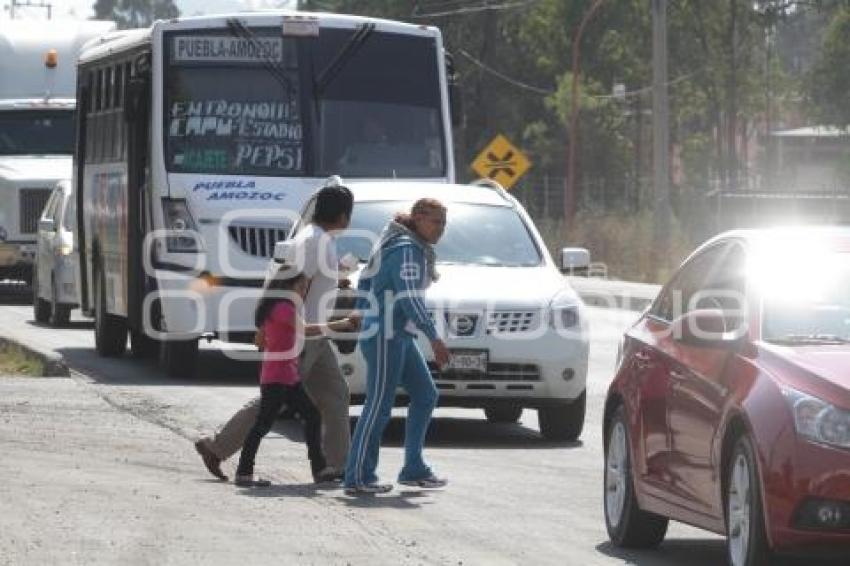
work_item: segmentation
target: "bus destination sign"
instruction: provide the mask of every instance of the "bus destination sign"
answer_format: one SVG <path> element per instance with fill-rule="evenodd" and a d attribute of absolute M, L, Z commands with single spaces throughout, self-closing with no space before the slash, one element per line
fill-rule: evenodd
<path fill-rule="evenodd" d="M 250 63 L 283 62 L 283 37 L 255 37 L 250 39 L 237 37 L 207 36 L 190 35 L 192 36 L 175 36 L 173 53 L 175 62 L 217 62 Z"/>

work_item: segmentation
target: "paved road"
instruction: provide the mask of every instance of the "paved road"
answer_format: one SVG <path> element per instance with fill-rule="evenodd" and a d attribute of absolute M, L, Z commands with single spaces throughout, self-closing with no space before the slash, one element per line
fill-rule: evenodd
<path fill-rule="evenodd" d="M 486 422 L 480 410 L 438 409 L 426 453 L 437 470 L 451 479 L 448 490 L 424 494 L 410 489 L 375 498 L 347 498 L 338 491 L 312 492 L 316 514 L 329 513 L 333 524 L 357 525 L 373 536 L 375 546 L 403 550 L 416 563 L 457 564 L 539 564 L 578 565 L 619 564 L 712 566 L 723 563 L 723 546 L 720 538 L 682 525 L 672 526 L 666 542 L 654 553 L 615 550 L 607 542 L 601 509 L 602 461 L 600 421 L 604 393 L 611 376 L 619 333 L 636 316 L 634 312 L 590 308 L 592 336 L 587 425 L 581 442 L 571 445 L 549 443 L 539 438 L 535 412 L 526 410 L 519 425 L 493 425 Z M 189 440 L 217 425 L 256 392 L 254 366 L 233 362 L 209 347 L 202 350 L 200 378 L 193 381 L 167 378 L 154 364 L 125 359 L 107 360 L 95 356 L 90 322 L 75 318 L 67 329 L 48 329 L 33 324 L 29 305 L 0 305 L 0 322 L 5 330 L 12 328 L 18 338 L 60 352 L 77 374 L 78 383 L 130 415 L 165 428 L 185 440 L 186 453 L 179 456 L 175 474 L 206 476 L 198 460 L 196 470 L 190 466 L 195 457 Z M 285 484 L 305 484 L 309 480 L 303 446 L 286 440 L 300 438 L 292 423 L 280 422 L 258 456 L 258 470 Z M 381 469 L 387 479 L 393 477 L 401 461 L 402 419 L 392 420 L 381 459 Z M 199 501 L 199 509 L 208 509 L 209 502 L 232 496 L 233 486 L 212 483 L 202 484 L 209 501 Z M 294 518 L 282 515 L 281 525 L 269 524 L 255 533 L 263 541 L 285 529 L 285 522 Z M 304 495 L 283 485 L 270 490 L 267 497 L 284 499 Z M 239 522 L 243 507 L 221 508 L 218 518 L 231 512 L 233 522 Z M 229 534 L 226 524 L 216 523 L 224 538 Z M 208 555 L 204 563 L 224 563 Z M 234 463 L 228 462 L 225 467 L 232 473 Z M 352 550 L 352 557 L 365 555 Z"/>

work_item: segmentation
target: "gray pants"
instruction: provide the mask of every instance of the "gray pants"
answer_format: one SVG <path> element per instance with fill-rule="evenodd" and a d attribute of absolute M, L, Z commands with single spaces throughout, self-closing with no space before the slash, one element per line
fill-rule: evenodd
<path fill-rule="evenodd" d="M 339 470 L 344 469 L 350 445 L 350 431 L 349 410 L 350 396 L 347 384 L 342 375 L 335 355 L 328 338 L 306 340 L 299 362 L 299 370 L 302 376 L 304 388 L 319 411 L 322 421 L 322 445 L 327 465 Z M 221 460 L 225 460 L 240 450 L 247 435 L 256 421 L 260 405 L 260 397 L 257 396 L 244 405 L 216 434 L 205 439 L 211 449 Z"/>

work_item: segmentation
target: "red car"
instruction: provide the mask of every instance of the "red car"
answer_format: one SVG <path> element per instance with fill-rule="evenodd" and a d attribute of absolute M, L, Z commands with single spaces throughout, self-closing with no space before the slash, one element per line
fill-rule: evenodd
<path fill-rule="evenodd" d="M 622 547 L 654 547 L 662 542 L 670 518 L 727 536 L 728 562 L 735 566 L 767 565 L 776 554 L 850 557 L 850 228 L 801 228 L 727 232 L 705 243 L 684 262 L 653 303 L 624 335 L 615 378 L 609 389 L 604 412 L 605 474 L 604 509 L 610 541 Z"/>

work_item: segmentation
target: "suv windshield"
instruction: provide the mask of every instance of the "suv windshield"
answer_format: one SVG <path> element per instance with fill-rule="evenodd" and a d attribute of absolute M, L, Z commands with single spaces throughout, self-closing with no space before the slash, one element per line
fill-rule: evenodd
<path fill-rule="evenodd" d="M 69 110 L 61 110 L 51 111 L 45 110 L 31 111 L 22 111 L 0 112 L 0 155 L 30 155 L 73 154 L 74 142 L 74 113 Z"/>
<path fill-rule="evenodd" d="M 322 28 L 318 38 L 283 37 L 279 29 L 254 28 L 241 34 L 223 29 L 168 33 L 165 37 L 165 75 L 164 130 L 167 169 L 172 172 L 270 176 L 310 176 L 444 178 L 446 166 L 436 39 L 372 31 L 353 49 L 348 47 L 356 30 Z"/>
<path fill-rule="evenodd" d="M 509 207 L 452 203 L 449 209 L 446 231 L 436 247 L 438 262 L 484 265 L 489 266 L 535 266 L 540 264 L 542 257 L 525 223 L 515 210 Z M 345 232 L 338 238 L 337 245 L 340 257 L 350 253 L 362 261 L 368 259 L 373 241 L 356 232 L 365 231 L 377 237 L 395 213 L 411 209 L 412 202 L 394 201 L 355 203 L 349 232 Z"/>

